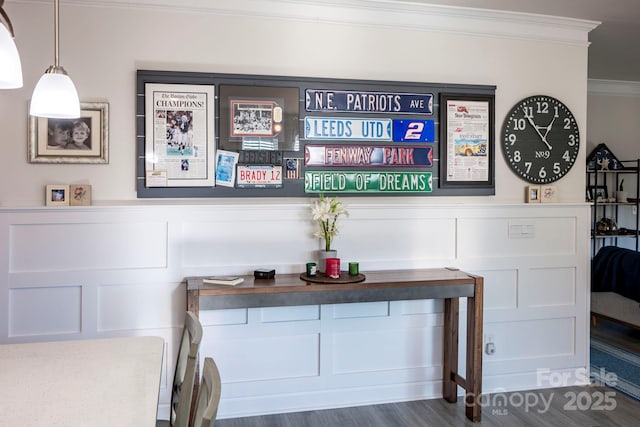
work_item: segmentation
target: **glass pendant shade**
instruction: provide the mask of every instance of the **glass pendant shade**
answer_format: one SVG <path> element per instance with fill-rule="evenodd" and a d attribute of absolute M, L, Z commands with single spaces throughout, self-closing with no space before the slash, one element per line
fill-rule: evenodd
<path fill-rule="evenodd" d="M 38 82 L 32 95 L 30 106 L 30 115 L 35 116 L 54 118 L 80 118 L 80 105 L 77 91 L 72 81 L 62 66 L 59 65 L 59 0 L 54 0 L 54 64 L 48 68 Z"/>
<path fill-rule="evenodd" d="M 19 54 L 12 35 L 2 22 L 0 22 L 0 89 L 8 89 L 19 88 L 23 86 L 23 81 L 21 64 Z"/>
<path fill-rule="evenodd" d="M 30 115 L 37 116 L 55 118 L 76 118 L 80 117 L 80 105 L 77 91 L 72 81 L 62 67 L 51 66 L 40 79 L 37 84 L 32 95 L 30 106 Z"/>

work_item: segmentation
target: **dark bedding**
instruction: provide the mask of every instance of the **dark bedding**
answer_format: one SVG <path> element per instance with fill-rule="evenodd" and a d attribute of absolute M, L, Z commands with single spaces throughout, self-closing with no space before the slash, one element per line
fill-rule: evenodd
<path fill-rule="evenodd" d="M 592 273 L 591 290 L 594 292 L 614 292 L 631 299 L 640 302 L 640 253 L 632 250 L 610 246 L 605 246 L 600 249 L 592 261 Z"/>

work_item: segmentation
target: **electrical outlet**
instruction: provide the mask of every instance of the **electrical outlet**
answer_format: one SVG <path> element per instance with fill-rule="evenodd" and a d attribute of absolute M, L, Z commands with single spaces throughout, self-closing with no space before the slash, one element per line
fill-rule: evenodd
<path fill-rule="evenodd" d="M 496 348 L 494 343 L 492 342 L 488 342 L 485 347 L 485 353 L 488 355 L 494 355 L 496 351 Z"/>
<path fill-rule="evenodd" d="M 487 334 L 484 336 L 485 348 L 485 354 L 490 355 L 496 354 L 495 353 L 496 349 L 494 336 L 491 334 Z"/>

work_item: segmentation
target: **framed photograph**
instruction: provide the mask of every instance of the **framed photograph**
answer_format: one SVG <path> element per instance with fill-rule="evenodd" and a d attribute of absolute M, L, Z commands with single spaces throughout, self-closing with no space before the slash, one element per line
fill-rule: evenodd
<path fill-rule="evenodd" d="M 557 187 L 552 185 L 542 185 L 540 191 L 540 199 L 541 203 L 545 203 L 556 202 L 558 201 L 557 191 Z"/>
<path fill-rule="evenodd" d="M 97 102 L 95 103 L 80 103 L 81 115 L 79 119 L 59 119 L 29 116 L 29 130 L 28 161 L 32 163 L 77 163 L 104 164 L 108 163 L 108 103 Z"/>
<path fill-rule="evenodd" d="M 87 206 L 91 205 L 91 200 L 92 194 L 91 189 L 91 185 L 81 184 L 74 184 L 69 186 L 69 206 Z"/>
<path fill-rule="evenodd" d="M 235 85 L 221 84 L 220 89 L 220 139 L 218 148 L 229 151 L 235 151 L 240 153 L 239 163 L 251 163 L 248 152 L 258 153 L 269 158 L 274 152 L 299 151 L 299 89 L 294 87 L 284 87 L 249 85 Z M 270 159 L 272 164 L 282 164 L 282 157 L 275 159 Z"/>
<path fill-rule="evenodd" d="M 601 186 L 589 186 L 589 192 L 590 198 L 589 200 L 593 201 L 597 200 L 598 201 L 606 201 L 608 198 L 608 194 L 607 187 L 603 185 Z"/>
<path fill-rule="evenodd" d="M 526 191 L 526 203 L 540 203 L 541 199 L 541 187 L 539 186 L 527 186 Z"/>
<path fill-rule="evenodd" d="M 145 129 L 144 158 L 145 176 L 150 178 L 144 181 L 146 187 L 162 186 L 173 187 L 215 187 L 215 140 L 216 136 L 215 119 L 215 85 L 145 83 L 144 88 L 144 121 Z M 164 176 L 164 181 L 151 177 Z"/>
<path fill-rule="evenodd" d="M 46 188 L 45 202 L 46 206 L 69 206 L 69 185 L 47 185 Z"/>
<path fill-rule="evenodd" d="M 494 95 L 470 95 L 441 93 L 440 98 L 440 142 L 439 153 L 441 161 L 440 168 L 440 187 L 494 187 Z"/>

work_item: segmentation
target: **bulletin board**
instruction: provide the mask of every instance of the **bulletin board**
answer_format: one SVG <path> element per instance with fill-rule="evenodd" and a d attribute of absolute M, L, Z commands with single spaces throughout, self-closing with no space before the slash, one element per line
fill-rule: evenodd
<path fill-rule="evenodd" d="M 495 86 L 269 76 L 138 70 L 136 92 L 137 198 L 258 197 L 306 197 L 319 194 L 347 196 L 462 196 L 495 194 L 494 173 Z"/>

